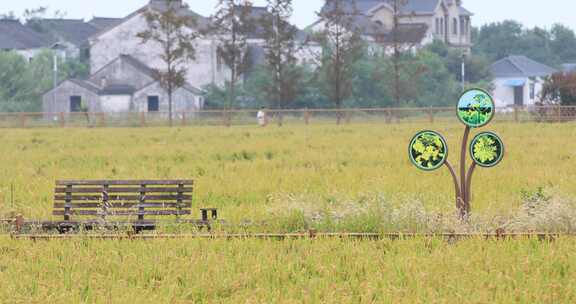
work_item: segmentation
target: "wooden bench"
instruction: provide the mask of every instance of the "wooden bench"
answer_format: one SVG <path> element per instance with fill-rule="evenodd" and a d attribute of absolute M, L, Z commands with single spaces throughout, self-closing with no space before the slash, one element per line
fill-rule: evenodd
<path fill-rule="evenodd" d="M 191 214 L 193 185 L 193 180 L 63 180 L 56 182 L 53 215 L 63 216 L 63 221 L 44 224 L 43 228 L 51 228 L 50 225 L 62 232 L 82 226 L 91 229 L 95 226 L 106 226 L 131 225 L 135 231 L 152 230 L 156 229 L 156 221 L 149 217 L 173 216 L 178 217 Z M 78 221 L 77 217 L 94 217 L 90 220 Z M 123 218 L 125 221 L 117 221 L 116 218 Z"/>

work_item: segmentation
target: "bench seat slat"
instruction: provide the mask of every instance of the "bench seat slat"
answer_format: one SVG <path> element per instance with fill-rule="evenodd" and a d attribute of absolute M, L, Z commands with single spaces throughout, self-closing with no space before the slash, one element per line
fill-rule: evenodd
<path fill-rule="evenodd" d="M 113 210 L 108 212 L 106 216 L 127 216 L 148 215 L 152 216 L 157 215 L 190 215 L 192 210 L 147 210 L 141 211 L 133 210 L 135 211 L 123 210 L 117 211 Z M 70 215 L 83 216 L 81 215 L 92 216 L 97 216 L 102 214 L 102 212 L 98 210 L 71 210 Z M 63 216 L 66 212 L 63 210 L 54 210 L 52 215 L 59 216 Z"/>
<path fill-rule="evenodd" d="M 171 188 L 165 187 L 161 188 L 157 187 L 153 188 L 129 187 L 111 187 L 106 190 L 108 194 L 109 193 L 138 193 L 142 192 L 151 193 L 176 193 L 180 192 L 185 193 L 193 193 L 193 187 L 186 187 L 182 188 L 172 187 Z M 71 193 L 102 193 L 105 189 L 102 187 L 80 188 L 73 188 L 69 191 L 64 187 L 60 187 L 55 189 L 55 193 L 67 193 L 67 191 Z"/>
<path fill-rule="evenodd" d="M 134 186 L 143 185 L 193 185 L 193 180 L 61 180 L 56 182 L 57 186 L 91 186 L 114 185 L 136 185 Z"/>
<path fill-rule="evenodd" d="M 149 208 L 175 208 L 179 207 L 182 208 L 191 208 L 192 206 L 191 202 L 189 201 L 178 205 L 178 203 L 146 203 L 142 204 L 136 203 L 109 203 L 108 205 L 112 208 L 136 208 L 140 207 Z M 101 203 L 95 202 L 93 203 L 70 203 L 71 209 L 102 208 L 103 204 Z M 64 203 L 54 203 L 54 209 L 64 209 L 66 204 Z"/>
<path fill-rule="evenodd" d="M 55 195 L 54 198 L 55 201 L 65 201 L 70 198 L 73 201 L 97 201 L 102 200 L 102 195 L 71 195 L 68 199 L 66 195 Z M 166 194 L 168 195 L 145 195 L 145 200 L 191 200 L 193 195 L 178 195 L 176 194 L 172 195 Z M 138 195 L 108 195 L 108 201 L 140 201 L 140 196 Z"/>

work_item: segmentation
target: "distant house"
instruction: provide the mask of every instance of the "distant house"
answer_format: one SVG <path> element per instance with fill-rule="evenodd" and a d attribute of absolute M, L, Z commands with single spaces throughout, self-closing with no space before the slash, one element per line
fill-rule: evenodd
<path fill-rule="evenodd" d="M 33 60 L 33 57 L 44 49 L 51 48 L 53 45 L 53 41 L 48 37 L 25 26 L 17 20 L 3 19 L 0 22 L 0 50 L 5 51 L 14 51 L 26 58 L 27 62 Z"/>
<path fill-rule="evenodd" d="M 47 18 L 31 20 L 26 24 L 26 26 L 43 35 L 49 39 L 63 51 L 66 58 L 78 58 L 88 60 L 89 56 L 89 41 L 90 37 L 118 23 L 121 19 L 113 18 L 106 18 L 96 17 L 86 23 L 83 19 L 51 19 Z"/>
<path fill-rule="evenodd" d="M 161 69 L 165 67 L 161 57 L 161 51 L 160 46 L 154 43 L 143 44 L 141 39 L 136 35 L 148 29 L 148 25 L 145 19 L 145 13 L 150 10 L 162 12 L 168 9 L 167 5 L 165 0 L 150 0 L 147 4 L 124 18 L 120 21 L 100 32 L 90 38 L 90 67 L 93 74 L 121 55 L 127 54 L 155 69 Z M 196 55 L 196 60 L 189 62 L 186 77 L 189 83 L 197 87 L 202 87 L 210 83 L 223 84 L 229 72 L 224 67 L 222 61 L 217 58 L 217 42 L 211 37 L 203 35 L 195 41 Z M 178 14 L 193 17 L 196 22 L 195 28 L 189 30 L 199 32 L 207 29 L 210 24 L 210 20 L 192 11 L 180 0 L 173 0 L 170 5 L 178 10 Z"/>
<path fill-rule="evenodd" d="M 493 95 L 497 107 L 524 106 L 530 106 L 538 102 L 545 78 L 557 72 L 555 69 L 526 57 L 527 56 L 509 56 L 496 62 L 491 65 L 491 71 L 494 77 L 493 84 L 494 88 Z"/>
<path fill-rule="evenodd" d="M 344 9 L 351 17 L 353 25 L 364 37 L 367 41 L 376 43 L 380 45 L 400 44 L 408 48 L 418 48 L 437 40 L 442 41 L 451 47 L 461 49 L 469 53 L 471 46 L 471 18 L 473 14 L 464 8 L 461 0 L 411 0 L 399 1 L 400 5 L 397 12 L 399 18 L 397 27 L 394 26 L 394 0 L 343 0 Z M 324 20 L 320 19 L 309 27 L 313 32 L 321 31 L 324 27 Z M 334 0 L 327 0 L 320 13 L 327 13 L 334 9 Z"/>
<path fill-rule="evenodd" d="M 265 48 L 266 30 L 263 21 L 265 19 L 271 20 L 272 16 L 266 7 L 252 6 L 249 13 L 248 19 L 254 26 L 251 32 L 247 37 L 249 61 L 250 68 L 248 74 L 257 66 L 265 63 Z M 295 45 L 296 53 L 294 54 L 299 64 L 310 64 L 314 59 L 315 54 L 321 52 L 321 47 L 315 43 L 311 42 L 309 38 L 309 34 L 293 25 L 287 24 L 289 26 L 294 30 Z"/>
<path fill-rule="evenodd" d="M 57 88 L 46 93 L 43 97 L 44 111 L 51 112 L 70 112 L 79 111 L 79 103 L 89 112 L 114 112 L 123 111 L 130 112 L 163 111 L 167 109 L 167 97 L 154 79 L 154 71 L 165 69 L 165 64 L 162 58 L 162 50 L 159 45 L 153 42 L 144 43 L 137 35 L 149 28 L 144 14 L 150 11 L 163 12 L 168 9 L 166 0 L 149 0 L 147 4 L 124 18 L 120 19 L 96 17 L 86 23 L 79 20 L 51 20 L 42 21 L 58 41 L 65 41 L 71 49 L 81 49 L 88 45 L 91 76 L 86 80 L 70 79 L 60 84 Z M 212 21 L 194 12 L 181 0 L 174 0 L 169 3 L 180 15 L 193 17 L 196 24 L 187 30 L 200 34 L 195 43 L 195 59 L 185 63 L 187 84 L 177 92 L 175 111 L 201 109 L 203 105 L 200 88 L 208 84 L 223 85 L 230 76 L 230 72 L 218 54 L 219 37 L 207 33 Z M 253 65 L 263 62 L 263 28 L 259 26 L 247 37 Z M 258 19 L 267 13 L 266 8 L 260 7 L 252 7 L 251 18 Z M 298 43 L 305 43 L 307 34 L 297 29 Z M 306 61 L 306 53 L 296 55 L 302 62 Z"/>
<path fill-rule="evenodd" d="M 54 88 L 43 95 L 43 111 L 47 113 L 66 113 L 87 111 L 94 113 L 105 112 L 109 113 L 120 112 L 168 112 L 168 97 L 155 78 L 154 70 L 130 55 L 121 55 L 94 73 L 87 79 L 67 79 Z M 196 111 L 202 108 L 204 103 L 201 90 L 187 84 L 174 92 L 173 97 L 174 111 Z"/>
<path fill-rule="evenodd" d="M 29 21 L 26 26 L 44 35 L 51 40 L 53 44 L 57 44 L 64 52 L 64 57 L 69 58 L 88 58 L 87 50 L 89 49 L 88 38 L 98 32 L 100 30 L 81 19 L 38 19 Z"/>

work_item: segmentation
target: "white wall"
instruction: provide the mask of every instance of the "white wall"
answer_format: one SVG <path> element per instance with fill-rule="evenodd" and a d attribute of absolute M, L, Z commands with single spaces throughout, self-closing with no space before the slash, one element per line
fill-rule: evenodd
<path fill-rule="evenodd" d="M 164 65 L 160 57 L 161 53 L 160 46 L 152 42 L 142 44 L 142 40 L 136 36 L 147 29 L 147 24 L 142 14 L 135 16 L 95 38 L 91 39 L 91 72 L 94 73 L 118 57 L 123 54 L 131 55 L 146 64 L 152 68 L 163 69 Z M 191 61 L 187 64 L 188 70 L 186 77 L 188 82 L 192 85 L 200 88 L 213 82 L 217 84 L 223 84 L 227 74 L 224 68 L 220 73 L 216 67 L 216 47 L 210 38 L 204 38 L 196 41 L 196 60 Z"/>
<path fill-rule="evenodd" d="M 131 95 L 100 95 L 100 105 L 103 112 L 113 113 L 117 113 L 130 112 L 132 99 Z"/>
<path fill-rule="evenodd" d="M 495 78 L 493 82 L 494 87 L 493 94 L 497 107 L 505 107 L 514 105 L 514 87 L 505 84 L 512 80 L 521 80 L 525 81 L 523 90 L 524 100 L 524 106 L 531 106 L 540 101 L 540 95 L 542 91 L 544 80 L 541 78 L 533 78 L 511 77 L 505 78 Z M 530 93 L 530 86 L 534 83 L 534 98 L 531 98 Z"/>

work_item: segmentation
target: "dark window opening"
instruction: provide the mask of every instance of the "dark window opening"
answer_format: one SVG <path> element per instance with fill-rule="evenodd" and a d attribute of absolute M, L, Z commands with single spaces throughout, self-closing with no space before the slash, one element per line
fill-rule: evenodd
<path fill-rule="evenodd" d="M 71 96 L 70 99 L 70 112 L 82 112 L 82 100 L 81 96 Z"/>
<path fill-rule="evenodd" d="M 524 104 L 524 86 L 517 86 L 515 87 L 514 88 L 514 102 L 515 106 L 523 106 Z"/>
<path fill-rule="evenodd" d="M 148 112 L 158 112 L 159 110 L 159 97 L 157 96 L 148 96 L 147 105 Z"/>
<path fill-rule="evenodd" d="M 531 84 L 530 85 L 530 99 L 533 99 L 531 100 L 535 99 L 535 84 L 533 83 Z"/>

